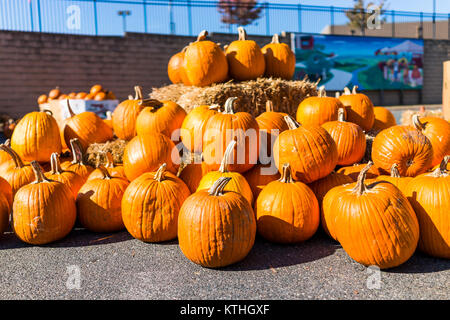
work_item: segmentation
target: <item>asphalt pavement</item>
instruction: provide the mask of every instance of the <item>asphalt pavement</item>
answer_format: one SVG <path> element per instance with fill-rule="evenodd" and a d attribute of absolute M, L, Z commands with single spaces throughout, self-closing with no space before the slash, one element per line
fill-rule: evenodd
<path fill-rule="evenodd" d="M 339 245 L 320 231 L 311 239 L 299 245 L 279 245 L 270 243 L 258 237 L 252 250 L 244 260 L 234 265 L 220 269 L 203 268 L 189 261 L 182 253 L 176 241 L 156 244 L 146 243 L 132 238 L 126 231 L 110 234 L 93 233 L 83 229 L 75 229 L 63 240 L 44 246 L 33 246 L 22 243 L 11 231 L 0 238 L 0 299 L 221 299 L 450 299 L 450 261 L 430 257 L 418 252 L 406 263 L 394 269 L 379 272 L 354 262 Z"/>

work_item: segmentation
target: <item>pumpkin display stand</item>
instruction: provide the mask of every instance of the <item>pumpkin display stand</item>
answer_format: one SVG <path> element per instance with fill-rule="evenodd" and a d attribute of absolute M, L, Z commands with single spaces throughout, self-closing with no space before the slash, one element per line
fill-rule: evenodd
<path fill-rule="evenodd" d="M 239 97 L 235 104 L 235 111 L 239 112 L 243 111 L 251 113 L 255 117 L 266 110 L 266 102 L 270 99 L 278 112 L 282 112 L 294 115 L 300 102 L 308 96 L 317 96 L 317 83 L 306 79 L 302 80 L 283 80 L 279 78 L 259 78 L 255 80 L 243 81 L 238 82 L 231 80 L 227 82 L 204 87 L 186 86 L 182 84 L 173 84 L 159 88 L 153 88 L 150 97 L 154 99 L 175 101 L 188 112 L 196 106 L 218 104 L 222 107 L 229 97 Z"/>

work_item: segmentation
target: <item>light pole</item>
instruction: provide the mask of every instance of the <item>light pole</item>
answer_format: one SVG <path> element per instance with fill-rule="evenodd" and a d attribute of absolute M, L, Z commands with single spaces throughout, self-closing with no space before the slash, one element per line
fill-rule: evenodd
<path fill-rule="evenodd" d="M 127 16 L 131 15 L 131 11 L 125 10 L 127 11 L 119 11 L 117 12 L 119 16 L 122 16 L 123 20 L 123 31 L 125 34 L 126 30 L 126 16 Z"/>
<path fill-rule="evenodd" d="M 436 37 L 436 23 L 435 19 L 436 11 L 436 0 L 433 0 L 433 21 L 432 19 L 433 27 L 433 39 L 437 38 Z"/>

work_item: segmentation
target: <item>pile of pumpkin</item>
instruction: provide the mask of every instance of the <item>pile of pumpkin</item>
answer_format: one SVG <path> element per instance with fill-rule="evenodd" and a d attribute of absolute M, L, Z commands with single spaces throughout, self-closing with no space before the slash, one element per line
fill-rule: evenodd
<path fill-rule="evenodd" d="M 269 241 L 288 244 L 305 241 L 313 236 L 321 225 L 328 235 L 340 243 L 349 256 L 359 263 L 387 268 L 398 266 L 409 259 L 417 248 L 433 256 L 450 259 L 450 179 L 449 174 L 450 124 L 443 119 L 430 117 L 423 118 L 415 117 L 414 126 L 396 125 L 394 117 L 386 108 L 375 107 L 366 95 L 346 89 L 340 97 L 327 97 L 323 89 L 317 96 L 307 98 L 299 104 L 296 117 L 281 113 L 269 101 L 266 111 L 255 118 L 247 112 L 234 112 L 235 97 L 230 97 L 224 105 L 198 106 L 188 113 L 174 102 L 143 98 L 141 87 L 135 87 L 136 97 L 121 102 L 112 114 L 111 127 L 92 112 L 73 114 L 60 129 L 51 114 L 44 112 L 31 112 L 17 124 L 9 145 L 0 146 L 1 231 L 6 230 L 12 207 L 12 228 L 19 239 L 32 244 L 44 244 L 60 239 L 69 233 L 77 218 L 81 225 L 94 232 L 112 232 L 126 228 L 134 238 L 147 242 L 160 242 L 178 238 L 180 249 L 189 260 L 206 267 L 222 267 L 243 260 L 254 245 L 256 232 Z M 83 162 L 83 153 L 90 144 L 112 140 L 113 134 L 127 142 L 123 156 L 123 166 L 110 161 L 94 169 Z M 379 131 L 373 142 L 372 162 L 360 164 L 366 146 L 364 132 L 370 130 Z M 73 160 L 57 158 L 65 146 L 70 146 Z"/>
<path fill-rule="evenodd" d="M 109 100 L 116 100 L 116 97 L 112 91 L 105 89 L 101 84 L 96 84 L 91 87 L 89 92 L 73 92 L 66 94 L 62 93 L 58 86 L 54 88 L 55 89 L 50 90 L 48 94 L 43 94 L 39 96 L 37 100 L 38 104 L 48 103 L 53 100 L 77 99 L 86 100 L 94 100 L 98 101 Z"/>
<path fill-rule="evenodd" d="M 247 39 L 247 35 L 243 27 L 238 28 L 239 35 L 238 40 L 232 42 L 223 49 L 216 43 L 205 39 L 208 33 L 205 29 L 199 34 L 197 40 L 191 43 L 182 50 L 171 57 L 168 63 L 168 76 L 172 83 L 181 83 L 185 85 L 201 87 L 208 86 L 214 83 L 221 83 L 232 79 L 239 81 L 253 80 L 263 76 L 290 80 L 294 74 L 295 70 L 295 55 L 287 44 L 279 42 L 279 38 L 277 34 L 273 35 L 272 42 L 266 45 L 261 49 L 255 41 Z"/>

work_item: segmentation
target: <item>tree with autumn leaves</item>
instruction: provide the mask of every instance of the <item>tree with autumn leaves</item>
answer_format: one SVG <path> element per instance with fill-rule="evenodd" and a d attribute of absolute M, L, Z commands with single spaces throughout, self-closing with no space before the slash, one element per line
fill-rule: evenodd
<path fill-rule="evenodd" d="M 264 6 L 258 5 L 258 1 L 254 0 L 219 0 L 218 5 L 218 10 L 222 15 L 221 21 L 226 24 L 230 25 L 236 25 L 245 26 L 250 24 L 259 18 L 262 10 Z"/>

